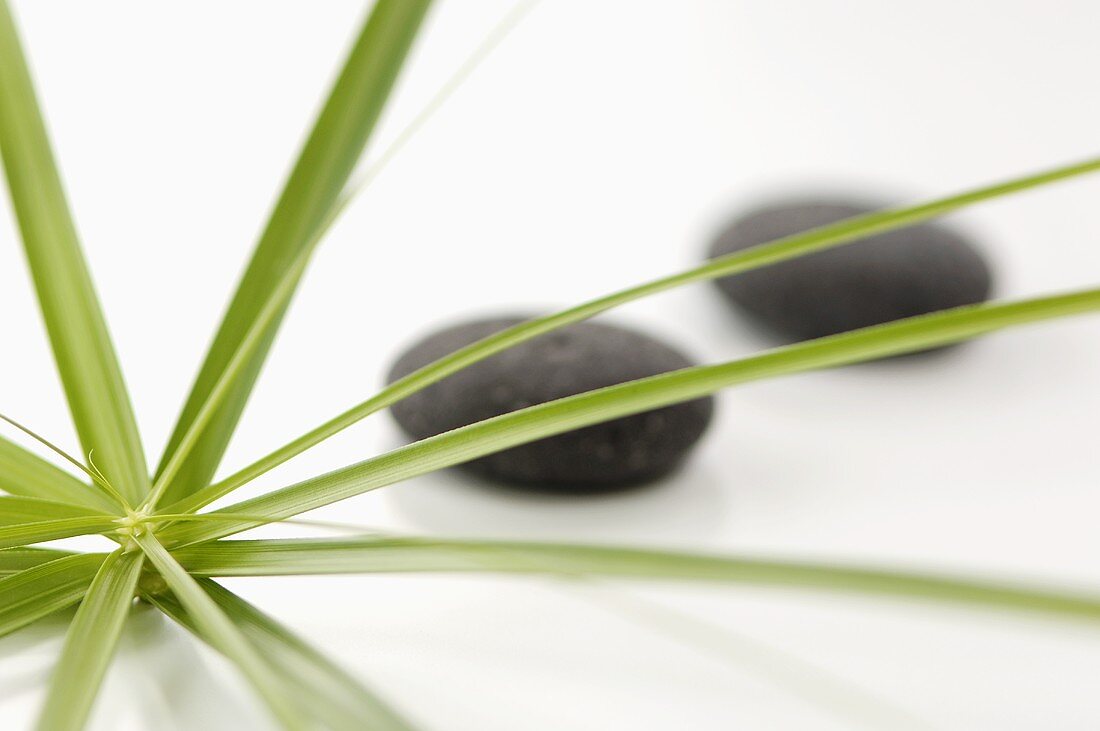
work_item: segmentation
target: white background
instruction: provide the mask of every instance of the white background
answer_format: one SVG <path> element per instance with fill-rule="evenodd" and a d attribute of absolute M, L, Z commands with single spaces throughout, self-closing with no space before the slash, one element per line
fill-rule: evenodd
<path fill-rule="evenodd" d="M 370 394 L 396 352 L 431 326 L 477 314 L 557 307 L 692 265 L 727 214 L 775 190 L 824 186 L 903 201 L 944 194 L 1100 152 L 1099 4 L 1087 0 L 662 2 L 545 0 L 360 201 L 324 244 L 287 320 L 224 465 L 239 467 Z M 440 731 L 785 728 L 1085 729 L 1100 726 L 1100 634 L 1096 628 L 979 611 L 750 589 L 601 585 L 574 587 L 536 580 L 420 576 L 242 580 L 230 584 L 361 675 L 423 727 Z M 717 422 L 683 474 L 648 491 L 608 498 L 558 501 L 493 491 L 450 474 L 430 475 L 316 513 L 320 517 L 416 533 L 606 541 L 905 566 L 1100 588 L 1099 320 L 1084 318 L 997 335 L 949 354 L 792 378 L 721 394 Z M 282 179 L 363 11 L 361 2 L 36 2 L 15 3 L 84 241 L 153 462 Z M 143 614 L 97 708 L 97 728 L 263 728 L 265 718 L 220 662 L 177 631 Z M 982 241 L 995 261 L 1001 296 L 1020 296 L 1093 284 L 1100 280 L 1100 180 L 1093 177 L 981 206 L 953 218 Z M 0 209 L 0 307 L 4 347 L 0 408 L 61 443 L 76 448 L 7 206 Z M 506 2 L 443 0 L 432 15 L 371 150 L 382 150 L 511 4 Z M 705 285 L 632 305 L 612 317 L 668 337 L 709 362 L 767 346 Z M 55 625 L 0 640 L 0 726 L 28 726 L 60 641 Z M 400 443 L 389 417 L 380 414 L 240 492 L 253 493 L 364 458 Z M 654 624 L 644 599 L 679 612 Z"/>

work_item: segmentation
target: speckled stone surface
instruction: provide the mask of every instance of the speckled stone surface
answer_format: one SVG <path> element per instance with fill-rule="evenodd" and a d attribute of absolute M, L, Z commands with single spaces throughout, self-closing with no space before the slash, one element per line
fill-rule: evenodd
<path fill-rule="evenodd" d="M 451 376 L 392 406 L 392 413 L 405 432 L 418 439 L 532 405 L 594 389 L 694 365 L 684 354 L 651 337 L 622 327 L 585 322 L 548 333 L 493 356 Z M 602 423 L 516 447 L 466 463 L 462 467 L 497 482 L 548 492 L 586 494 L 619 490 L 651 482 L 676 470 L 707 428 L 713 412 L 713 399 L 706 398 Z M 413 345 L 396 361 L 386 380 L 393 381 L 457 349 L 523 320 L 510 317 L 474 321 L 437 331 Z"/>
<path fill-rule="evenodd" d="M 981 302 L 990 297 L 992 278 L 989 265 L 978 249 L 965 237 L 939 224 L 925 224 L 877 235 L 849 244 L 715 281 L 718 288 L 736 306 L 781 339 L 789 342 L 814 338 L 953 307 Z M 821 197 L 777 201 L 737 217 L 715 239 L 708 254 L 712 258 L 747 248 L 757 244 L 876 210 L 875 206 Z"/>

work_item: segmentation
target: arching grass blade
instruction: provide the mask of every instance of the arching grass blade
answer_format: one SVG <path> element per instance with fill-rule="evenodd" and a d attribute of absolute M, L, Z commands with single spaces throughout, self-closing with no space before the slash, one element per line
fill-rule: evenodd
<path fill-rule="evenodd" d="M 728 557 L 667 551 L 587 545 L 467 540 L 444 540 L 409 538 L 392 539 L 360 538 L 222 541 L 176 550 L 177 559 L 194 575 L 215 577 L 426 572 L 476 572 L 555 575 L 564 577 L 597 575 L 624 578 L 726 583 L 751 586 L 780 587 L 920 599 L 1035 612 L 1100 622 L 1100 594 L 1088 595 L 976 579 L 894 571 L 846 565 L 775 560 L 752 557 Z"/>
<path fill-rule="evenodd" d="M 314 241 L 314 233 L 336 203 L 374 127 L 431 0 L 377 0 L 325 104 L 289 178 L 208 353 L 156 473 L 163 471 L 265 302 L 268 295 L 297 256 Z M 222 456 L 264 360 L 282 316 L 281 310 L 273 327 L 267 332 L 252 358 L 166 490 L 168 500 L 175 501 L 208 484 Z"/>
<path fill-rule="evenodd" d="M 36 728 L 40 731 L 76 731 L 83 728 L 117 644 L 124 623 L 132 605 L 142 564 L 142 554 L 138 552 L 124 553 L 119 550 L 107 556 L 95 576 L 70 626 L 59 662 L 52 675 L 49 690 Z"/>
<path fill-rule="evenodd" d="M 84 452 L 94 451 L 101 467 L 115 486 L 134 504 L 148 491 L 149 480 L 138 432 L 121 372 L 75 230 L 22 49 L 6 0 L 0 0 L 0 144 L 11 197 L 59 372 Z"/>
<path fill-rule="evenodd" d="M 605 388 L 523 409 L 422 440 L 359 463 L 211 513 L 238 513 L 286 518 L 372 490 L 507 448 L 596 423 L 689 400 L 742 383 L 867 360 L 955 342 L 1011 326 L 1100 310 L 1100 288 L 1012 302 L 962 307 L 787 346 L 731 362 L 690 368 Z M 177 525 L 164 530 L 163 539 L 177 545 L 221 538 L 258 525 L 243 521 L 239 523 Z"/>
<path fill-rule="evenodd" d="M 586 319 L 629 302 L 687 284 L 743 272 L 809 253 L 853 242 L 871 235 L 917 223 L 984 201 L 1100 170 L 1100 160 L 1092 159 L 916 205 L 864 215 L 770 242 L 722 257 L 690 270 L 649 282 L 596 299 L 566 310 L 519 324 L 465 347 L 394 382 L 370 398 L 217 483 L 171 506 L 170 512 L 191 512 L 208 504 L 374 413 L 476 362 L 529 339 L 563 326 Z"/>

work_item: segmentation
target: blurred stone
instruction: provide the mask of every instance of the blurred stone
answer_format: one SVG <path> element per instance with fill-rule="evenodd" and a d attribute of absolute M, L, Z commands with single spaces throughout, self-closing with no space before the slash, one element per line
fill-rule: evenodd
<path fill-rule="evenodd" d="M 515 410 L 575 394 L 694 365 L 678 351 L 649 336 L 617 326 L 584 322 L 546 333 L 462 370 L 392 406 L 397 423 L 413 438 L 419 439 Z M 522 445 L 466 463 L 463 468 L 495 481 L 549 492 L 587 494 L 620 490 L 655 480 L 675 471 L 709 425 L 714 403 L 710 397 L 613 420 Z M 524 320 L 516 317 L 475 321 L 453 326 L 425 337 L 399 357 L 386 379 L 389 383 L 455 350 Z"/>
<path fill-rule="evenodd" d="M 977 248 L 965 237 L 939 224 L 923 224 L 880 234 L 845 245 L 717 280 L 715 284 L 732 303 L 786 342 L 806 340 L 944 309 L 986 301 L 991 293 L 992 277 L 988 264 Z M 714 241 L 708 255 L 712 258 L 739 251 L 755 245 L 873 211 L 876 207 L 824 198 L 781 200 L 738 216 Z"/>

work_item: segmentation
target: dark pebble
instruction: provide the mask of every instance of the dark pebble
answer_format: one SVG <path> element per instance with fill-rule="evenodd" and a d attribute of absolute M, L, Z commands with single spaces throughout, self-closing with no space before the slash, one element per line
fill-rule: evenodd
<path fill-rule="evenodd" d="M 982 302 L 990 296 L 992 276 L 985 258 L 965 237 L 938 224 L 922 224 L 866 238 L 846 245 L 717 280 L 716 284 L 725 296 L 759 323 L 787 342 L 811 339 L 948 308 Z M 790 200 L 752 210 L 733 221 L 713 242 L 709 254 L 711 258 L 876 210 L 871 206 L 823 198 Z"/>
<path fill-rule="evenodd" d="M 548 333 L 488 358 L 446 378 L 391 407 L 398 424 L 416 440 L 525 407 L 595 389 L 694 365 L 685 355 L 651 337 L 620 327 L 584 322 Z M 708 426 L 713 410 L 713 399 L 708 397 L 595 425 L 522 445 L 466 463 L 463 468 L 495 481 L 558 493 L 593 494 L 641 485 L 671 473 L 680 464 Z M 386 377 L 389 383 L 459 348 L 519 322 L 523 318 L 502 318 L 463 323 L 431 334 L 404 352 Z"/>

